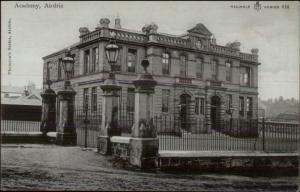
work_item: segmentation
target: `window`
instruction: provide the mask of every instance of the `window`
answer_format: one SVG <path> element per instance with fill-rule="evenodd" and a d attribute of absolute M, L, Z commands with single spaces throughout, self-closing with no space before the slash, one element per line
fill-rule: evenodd
<path fill-rule="evenodd" d="M 232 107 L 232 95 L 228 94 L 228 103 L 227 103 L 227 110 L 230 110 L 231 107 Z M 230 111 L 229 111 L 230 112 Z"/>
<path fill-rule="evenodd" d="M 87 74 L 89 70 L 90 56 L 90 51 L 88 50 L 87 49 L 84 53 L 84 74 Z"/>
<path fill-rule="evenodd" d="M 83 93 L 83 107 L 84 109 L 88 109 L 88 88 L 84 88 Z"/>
<path fill-rule="evenodd" d="M 249 67 L 241 67 L 240 70 L 240 85 L 243 85 L 250 86 L 250 82 L 251 68 Z"/>
<path fill-rule="evenodd" d="M 247 114 L 248 116 L 252 116 L 252 98 L 248 97 L 247 96 L 246 104 L 246 108 Z"/>
<path fill-rule="evenodd" d="M 228 62 L 226 62 L 225 66 L 226 64 L 226 81 L 231 81 L 232 71 L 232 64 Z"/>
<path fill-rule="evenodd" d="M 74 66 L 72 67 L 72 71 L 70 77 L 71 78 L 75 76 L 75 63 L 74 61 Z M 75 58 L 75 54 L 72 54 L 71 56 L 74 60 Z"/>
<path fill-rule="evenodd" d="M 89 72 L 96 72 L 98 66 L 99 60 L 99 56 L 98 47 L 96 47 L 92 49 L 92 61 Z"/>
<path fill-rule="evenodd" d="M 162 92 L 162 112 L 168 112 L 169 110 L 169 104 L 170 90 L 163 89 Z"/>
<path fill-rule="evenodd" d="M 46 81 L 49 80 L 50 80 L 50 63 L 52 62 L 47 62 L 46 65 Z"/>
<path fill-rule="evenodd" d="M 203 74 L 203 59 L 199 58 L 197 58 L 196 63 L 196 77 L 198 78 L 202 78 Z"/>
<path fill-rule="evenodd" d="M 62 76 L 62 59 L 61 57 L 58 61 L 58 80 L 61 80 Z"/>
<path fill-rule="evenodd" d="M 135 72 L 136 68 L 135 70 L 136 67 L 137 57 L 137 51 L 134 49 L 128 49 L 127 64 L 127 71 L 130 72 Z"/>
<path fill-rule="evenodd" d="M 212 66 L 211 64 L 212 70 L 212 78 L 213 80 L 217 80 L 218 72 L 218 65 L 216 60 L 212 60 Z"/>
<path fill-rule="evenodd" d="M 182 55 L 180 58 L 180 76 L 182 76 L 186 77 L 187 75 L 187 65 L 186 56 Z"/>
<path fill-rule="evenodd" d="M 169 74 L 170 70 L 170 55 L 167 53 L 163 53 L 162 56 L 162 74 L 167 75 Z"/>
<path fill-rule="evenodd" d="M 241 116 L 244 116 L 244 97 L 239 97 L 239 112 Z"/>
<path fill-rule="evenodd" d="M 114 71 L 116 72 L 120 72 L 121 70 L 122 56 L 122 48 L 119 48 L 119 52 L 118 56 L 117 61 L 114 66 Z"/>
<path fill-rule="evenodd" d="M 127 93 L 127 111 L 130 112 L 134 112 L 135 98 L 135 92 L 134 88 L 128 88 Z"/>
<path fill-rule="evenodd" d="M 97 111 L 97 87 L 93 87 L 91 91 L 91 101 L 92 111 Z"/>
<path fill-rule="evenodd" d="M 196 105 L 195 106 L 195 113 L 198 114 L 204 114 L 205 107 L 204 105 L 205 101 L 204 98 L 195 98 Z"/>

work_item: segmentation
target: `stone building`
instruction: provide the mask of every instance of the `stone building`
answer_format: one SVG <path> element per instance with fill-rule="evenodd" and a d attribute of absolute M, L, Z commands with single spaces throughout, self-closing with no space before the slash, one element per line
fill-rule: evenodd
<path fill-rule="evenodd" d="M 234 118 L 257 119 L 258 96 L 258 49 L 252 49 L 250 53 L 241 53 L 239 42 L 229 43 L 225 46 L 217 45 L 214 35 L 201 23 L 195 25 L 184 34 L 179 36 L 162 33 L 158 31 L 158 25 L 154 24 L 145 25 L 140 32 L 122 28 L 120 18 L 116 18 L 114 26 L 110 27 L 110 19 L 101 19 L 94 31 L 82 26 L 79 30 L 79 41 L 69 47 L 75 59 L 73 75 L 71 82 L 74 89 L 77 93 L 75 98 L 77 107 L 82 106 L 87 102 L 90 108 L 97 110 L 97 107 L 101 107 L 101 97 L 102 91 L 100 86 L 108 76 L 110 68 L 105 53 L 105 47 L 113 35 L 120 50 L 118 60 L 115 68 L 116 77 L 122 87 L 121 96 L 121 102 L 127 102 L 128 110 L 133 110 L 134 90 L 132 80 L 136 79 L 138 74 L 144 72 L 140 63 L 146 56 L 150 62 L 149 70 L 153 75 L 158 84 L 155 88 L 154 101 L 154 114 L 160 116 L 169 115 L 188 121 L 192 119 L 202 119 L 210 126 L 223 119 Z M 44 87 L 46 87 L 46 78 L 48 72 L 53 83 L 52 88 L 56 91 L 63 87 L 64 74 L 61 63 L 67 48 L 43 57 L 44 63 Z"/>

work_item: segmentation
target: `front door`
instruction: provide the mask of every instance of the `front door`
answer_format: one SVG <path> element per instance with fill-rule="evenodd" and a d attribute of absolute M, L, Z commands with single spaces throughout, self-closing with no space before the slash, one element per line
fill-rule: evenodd
<path fill-rule="evenodd" d="M 191 99 L 191 98 L 188 94 L 184 94 L 180 96 L 180 107 L 181 105 L 180 112 L 181 128 L 187 131 L 191 130 L 190 129 L 190 122 L 189 107 Z"/>
<path fill-rule="evenodd" d="M 217 130 L 219 130 L 221 128 L 220 125 L 220 119 L 221 121 L 220 114 L 221 101 L 220 97 L 216 96 L 213 96 L 211 99 L 211 121 L 212 129 Z"/>

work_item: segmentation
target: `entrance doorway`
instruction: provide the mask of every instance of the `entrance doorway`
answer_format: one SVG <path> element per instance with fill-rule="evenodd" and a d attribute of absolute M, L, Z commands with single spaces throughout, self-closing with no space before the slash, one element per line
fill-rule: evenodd
<path fill-rule="evenodd" d="M 180 107 L 181 105 L 180 112 L 181 128 L 187 131 L 191 130 L 190 129 L 190 116 L 189 112 L 191 99 L 191 96 L 187 94 L 184 94 L 180 96 Z"/>
<path fill-rule="evenodd" d="M 212 129 L 217 130 L 222 128 L 220 126 L 221 120 L 220 110 L 221 106 L 221 100 L 219 96 L 213 96 L 211 99 L 211 123 Z"/>

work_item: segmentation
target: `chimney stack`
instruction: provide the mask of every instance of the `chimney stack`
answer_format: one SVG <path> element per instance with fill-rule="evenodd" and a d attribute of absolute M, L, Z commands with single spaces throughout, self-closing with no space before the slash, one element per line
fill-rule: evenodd
<path fill-rule="evenodd" d="M 109 26 L 110 20 L 107 18 L 104 18 L 100 19 L 100 27 L 103 28 L 109 28 Z"/>
<path fill-rule="evenodd" d="M 119 17 L 119 15 L 117 15 L 117 18 L 115 20 L 115 29 L 121 29 L 122 28 L 121 25 L 121 21 Z"/>

